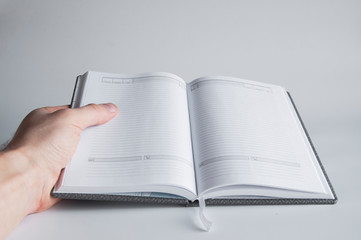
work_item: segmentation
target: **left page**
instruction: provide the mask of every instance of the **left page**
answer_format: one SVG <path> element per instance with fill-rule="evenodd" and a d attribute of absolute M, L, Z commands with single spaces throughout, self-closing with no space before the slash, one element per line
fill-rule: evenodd
<path fill-rule="evenodd" d="M 101 103 L 112 102 L 118 106 L 118 115 L 109 122 L 103 125 L 88 128 L 82 132 L 80 142 L 73 158 L 66 168 L 55 189 L 56 193 L 102 193 L 117 194 L 133 192 L 160 192 L 182 196 L 191 200 L 196 197 L 196 188 L 192 152 L 186 88 L 186 83 L 180 78 L 174 75 L 165 73 L 158 73 L 131 75 L 88 72 L 82 76 L 77 85 L 79 89 L 74 98 L 73 106 L 78 107 L 93 103 Z"/>

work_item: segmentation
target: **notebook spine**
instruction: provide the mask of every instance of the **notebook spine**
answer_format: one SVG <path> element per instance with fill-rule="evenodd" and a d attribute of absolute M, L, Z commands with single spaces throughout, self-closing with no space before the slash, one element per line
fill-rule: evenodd
<path fill-rule="evenodd" d="M 75 85 L 72 98 L 71 101 L 70 107 L 73 108 L 80 107 L 82 98 L 83 96 L 84 88 L 86 80 L 87 74 L 83 75 L 81 75 L 77 76 Z"/>

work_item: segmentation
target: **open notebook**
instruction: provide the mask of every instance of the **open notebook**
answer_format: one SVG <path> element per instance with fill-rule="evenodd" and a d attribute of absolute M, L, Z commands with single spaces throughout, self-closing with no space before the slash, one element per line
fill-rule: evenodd
<path fill-rule="evenodd" d="M 230 77 L 217 76 L 200 78 L 188 83 L 176 75 L 165 73 L 155 73 L 132 75 L 95 72 L 88 72 L 77 78 L 71 107 L 75 108 L 91 103 L 100 103 L 111 102 L 117 105 L 119 112 L 114 119 L 103 125 L 88 128 L 82 132 L 81 139 L 74 157 L 63 171 L 52 193 L 56 198 L 132 201 L 164 204 L 197 205 L 199 199 L 205 199 L 206 205 L 259 204 L 331 204 L 336 202 L 336 196 L 321 164 L 290 96 L 283 87 Z"/>

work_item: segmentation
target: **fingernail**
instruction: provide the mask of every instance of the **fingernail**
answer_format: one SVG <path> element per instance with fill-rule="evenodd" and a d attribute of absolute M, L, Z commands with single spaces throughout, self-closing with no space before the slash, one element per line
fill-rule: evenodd
<path fill-rule="evenodd" d="M 107 108 L 109 112 L 113 113 L 116 112 L 117 109 L 116 109 L 115 105 L 111 104 L 112 103 L 109 103 L 105 104 L 101 104 L 103 105 Z"/>

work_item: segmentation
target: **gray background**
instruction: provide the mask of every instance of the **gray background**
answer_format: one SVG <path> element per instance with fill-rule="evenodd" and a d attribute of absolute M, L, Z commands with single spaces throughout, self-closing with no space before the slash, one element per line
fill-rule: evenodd
<path fill-rule="evenodd" d="M 8 238 L 11 239 L 64 239 L 68 238 L 91 239 L 108 238 L 139 239 L 145 237 L 172 239 L 266 238 L 289 239 L 361 239 L 361 206 L 361 93 L 361 1 L 143 1 L 23 1 L 9 0 L 0 2 L 0 134 L 0 143 L 10 138 L 23 117 L 31 110 L 40 106 L 69 104 L 76 75 L 81 74 L 88 70 L 121 73 L 136 73 L 154 71 L 165 71 L 175 73 L 188 81 L 204 75 L 225 75 L 282 85 L 291 92 L 340 200 L 335 206 L 261 206 L 209 207 L 206 213 L 215 224 L 210 234 L 200 230 L 197 214 L 198 208 L 163 208 L 136 207 L 118 203 L 63 201 L 48 211 L 26 217 Z"/>

